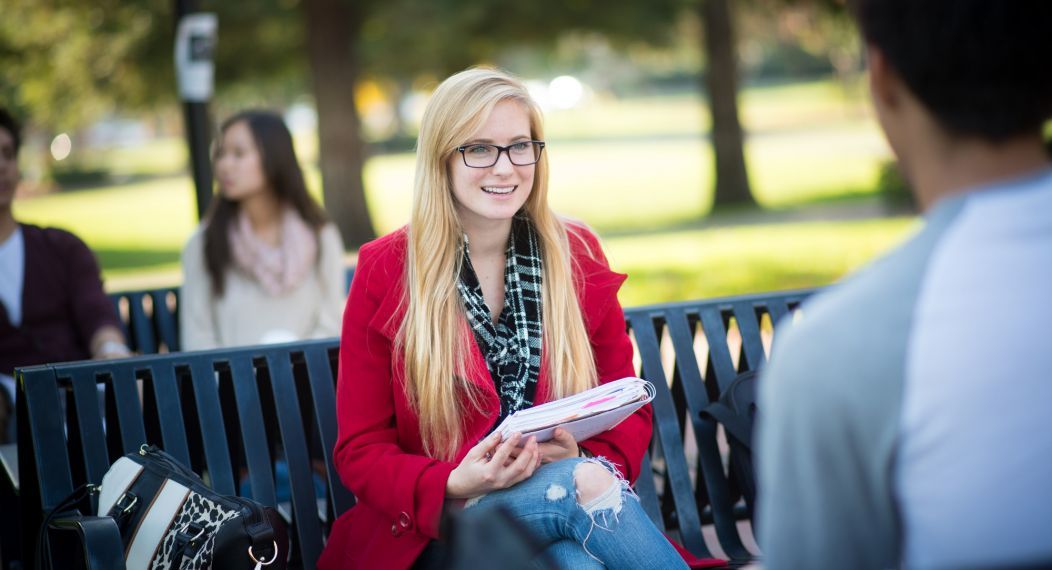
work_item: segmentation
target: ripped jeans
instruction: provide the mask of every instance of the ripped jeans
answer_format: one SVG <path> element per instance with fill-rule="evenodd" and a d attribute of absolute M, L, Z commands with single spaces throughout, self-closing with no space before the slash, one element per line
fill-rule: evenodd
<path fill-rule="evenodd" d="M 494 492 L 469 501 L 464 509 L 479 509 L 500 505 L 533 534 L 534 538 L 547 545 L 545 555 L 560 568 L 603 568 L 664 569 L 687 568 L 682 559 L 659 530 L 651 522 L 628 485 L 614 471 L 614 480 L 607 490 L 585 504 L 579 504 L 574 477 L 576 468 L 586 462 L 597 463 L 611 470 L 601 459 L 571 458 L 541 466 L 527 479 L 510 488 Z"/>

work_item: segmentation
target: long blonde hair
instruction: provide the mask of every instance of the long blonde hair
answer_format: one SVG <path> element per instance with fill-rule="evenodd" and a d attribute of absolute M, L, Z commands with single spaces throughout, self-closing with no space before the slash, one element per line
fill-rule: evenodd
<path fill-rule="evenodd" d="M 464 234 L 454 200 L 449 166 L 457 148 L 481 128 L 498 103 L 508 100 L 518 101 L 528 112 L 533 140 L 543 140 L 542 112 L 519 80 L 497 69 L 472 68 L 449 77 L 434 92 L 424 112 L 418 138 L 413 202 L 408 234 L 405 313 L 396 344 L 404 353 L 407 400 L 419 417 L 420 433 L 426 454 L 451 460 L 464 442 L 463 426 L 465 413 L 481 411 L 480 393 L 469 378 L 472 373 L 471 345 L 474 341 L 456 285 L 461 271 Z M 556 399 L 596 385 L 597 372 L 574 282 L 569 239 L 581 239 L 569 232 L 548 205 L 548 160 L 543 152 L 534 172 L 534 184 L 525 206 L 540 241 L 544 274 L 542 283 L 543 363 L 549 377 L 549 394 Z"/>

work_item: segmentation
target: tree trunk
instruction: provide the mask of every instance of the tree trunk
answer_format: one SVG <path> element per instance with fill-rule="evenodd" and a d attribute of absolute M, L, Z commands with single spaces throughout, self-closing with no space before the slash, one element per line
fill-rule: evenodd
<path fill-rule="evenodd" d="M 701 9 L 707 58 L 707 70 L 705 74 L 705 85 L 708 95 L 712 123 L 711 138 L 714 151 L 715 181 L 714 206 L 755 204 L 750 188 L 743 150 L 744 136 L 739 117 L 737 100 L 738 90 L 738 78 L 736 44 L 730 0 L 701 0 Z"/>
<path fill-rule="evenodd" d="M 307 47 L 318 117 L 319 152 L 325 209 L 340 230 L 346 248 L 355 249 L 375 237 L 366 202 L 362 175 L 365 157 L 364 144 L 360 135 L 361 127 L 354 100 L 354 89 L 358 73 L 357 38 L 363 17 L 359 2 L 347 0 L 305 0 L 303 4 L 306 18 Z"/>

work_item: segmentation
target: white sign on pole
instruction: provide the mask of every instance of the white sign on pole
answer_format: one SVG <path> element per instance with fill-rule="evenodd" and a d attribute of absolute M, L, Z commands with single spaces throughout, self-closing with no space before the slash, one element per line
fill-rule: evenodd
<path fill-rule="evenodd" d="M 206 102 L 212 97 L 214 81 L 214 71 L 213 54 L 217 32 L 217 16 L 213 13 L 194 13 L 183 16 L 177 28 L 175 47 L 175 59 L 178 87 L 181 99 L 190 102 Z"/>

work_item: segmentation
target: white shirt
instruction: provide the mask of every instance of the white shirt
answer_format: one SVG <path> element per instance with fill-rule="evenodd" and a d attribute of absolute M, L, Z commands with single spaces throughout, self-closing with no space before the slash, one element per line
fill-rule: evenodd
<path fill-rule="evenodd" d="M 24 281 L 25 253 L 23 234 L 20 226 L 16 226 L 15 232 L 0 244 L 0 300 L 7 312 L 9 321 L 17 328 L 21 323 L 22 313 L 22 297 Z"/>

